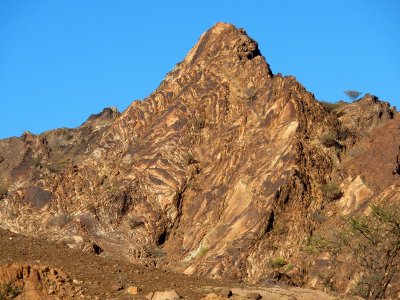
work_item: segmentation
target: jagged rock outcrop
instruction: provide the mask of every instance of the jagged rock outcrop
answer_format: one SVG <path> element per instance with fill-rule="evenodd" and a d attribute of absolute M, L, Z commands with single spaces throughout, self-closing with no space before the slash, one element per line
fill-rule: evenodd
<path fill-rule="evenodd" d="M 28 299 L 35 300 L 68 299 L 77 298 L 86 299 L 80 289 L 75 287 L 70 277 L 61 271 L 50 267 L 24 264 L 10 264 L 8 265 L 0 266 L 0 295 L 1 299 Z"/>
<path fill-rule="evenodd" d="M 306 271 L 299 253 L 315 230 L 328 226 L 343 215 L 355 212 L 373 202 L 396 201 L 400 189 L 398 180 L 399 114 L 387 104 L 370 95 L 350 104 L 343 104 L 333 111 L 317 101 L 294 77 L 274 75 L 255 42 L 245 32 L 225 23 L 219 23 L 203 35 L 184 60 L 171 71 L 153 94 L 143 101 L 135 101 L 121 115 L 114 109 L 107 109 L 98 115 L 94 115 L 78 129 L 57 129 L 37 136 L 27 133 L 21 137 L 0 140 L 0 226 L 26 234 L 47 235 L 84 250 L 96 245 L 108 255 L 118 255 L 147 264 L 162 264 L 189 274 L 200 273 L 215 277 L 232 277 L 255 281 L 265 279 L 272 270 L 274 259 L 283 258 L 297 266 L 292 272 L 298 283 L 304 283 Z"/>
<path fill-rule="evenodd" d="M 359 135 L 364 135 L 374 128 L 385 124 L 385 121 L 392 119 L 396 113 L 395 108 L 392 107 L 386 102 L 379 101 L 377 97 L 369 94 L 366 94 L 363 98 L 352 103 L 343 105 L 335 111 L 340 121 L 345 124 L 348 129 Z"/>

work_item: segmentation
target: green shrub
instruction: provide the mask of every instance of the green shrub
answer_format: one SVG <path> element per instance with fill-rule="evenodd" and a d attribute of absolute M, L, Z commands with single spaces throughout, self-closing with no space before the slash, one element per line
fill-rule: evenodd
<path fill-rule="evenodd" d="M 336 147 L 334 148 L 341 149 L 342 147 L 342 145 L 338 142 L 335 134 L 331 133 L 327 133 L 322 135 L 319 137 L 320 142 L 327 148 Z"/>
<path fill-rule="evenodd" d="M 325 196 L 328 201 L 332 201 L 337 200 L 341 198 L 343 194 L 339 186 L 335 183 L 328 183 L 326 184 L 325 184 L 320 187 Z"/>
<path fill-rule="evenodd" d="M 18 295 L 22 293 L 22 289 L 18 287 L 16 287 L 10 284 L 2 284 L 4 285 L 0 285 L 0 300 L 13 299 L 17 297 Z"/>
<path fill-rule="evenodd" d="M 72 220 L 72 219 L 71 215 L 64 213 L 60 213 L 56 215 L 55 214 L 52 218 L 51 217 L 47 223 L 47 226 L 52 227 L 57 227 L 61 228 L 65 225 Z"/>
<path fill-rule="evenodd" d="M 197 162 L 194 156 L 191 152 L 185 152 L 183 156 L 183 158 L 185 165 L 189 165 L 193 164 Z"/>
<path fill-rule="evenodd" d="M 292 263 L 288 263 L 285 267 L 284 272 L 286 272 L 286 273 L 290 271 L 295 267 Z"/>
<path fill-rule="evenodd" d="M 352 271 L 359 276 L 354 277 L 357 279 L 355 287 L 352 292 L 357 295 L 367 299 L 382 299 L 386 297 L 386 290 L 390 287 L 392 295 L 398 295 L 400 290 L 399 286 L 391 283 L 396 280 L 400 274 L 400 204 L 386 204 L 379 206 L 371 205 L 371 214 L 353 217 L 346 219 L 344 226 L 330 234 L 324 233 L 327 237 L 315 236 L 311 239 L 307 250 L 311 250 L 310 253 L 317 253 L 327 252 L 331 254 L 329 264 L 337 269 L 339 265 L 347 264 L 351 264 Z M 316 267 L 328 279 L 334 275 L 335 269 L 330 270 L 326 268 L 321 271 L 322 266 L 312 263 L 311 270 Z M 343 255 L 347 256 L 351 255 L 351 261 L 348 260 L 342 261 Z"/>
<path fill-rule="evenodd" d="M 288 264 L 288 263 L 285 259 L 281 257 L 278 257 L 274 259 L 270 262 L 270 266 L 275 269 L 277 269 L 282 267 Z"/>
<path fill-rule="evenodd" d="M 195 130 L 200 130 L 204 128 L 205 128 L 206 124 L 205 118 L 203 117 L 196 117 L 198 118 L 194 118 L 192 122 L 192 125 Z"/>
<path fill-rule="evenodd" d="M 113 194 L 117 192 L 118 191 L 118 187 L 114 186 L 110 186 L 109 188 L 108 186 L 108 192 L 111 194 Z"/>
<path fill-rule="evenodd" d="M 146 251 L 149 256 L 155 258 L 162 258 L 166 256 L 166 252 L 162 249 L 156 246 L 151 246 L 147 248 Z"/>
<path fill-rule="evenodd" d="M 305 252 L 311 255 L 317 255 L 325 251 L 328 251 L 336 253 L 338 251 L 332 251 L 334 250 L 333 243 L 321 235 L 315 234 L 309 239 L 308 243 L 303 249 Z"/>
<path fill-rule="evenodd" d="M 131 229 L 134 229 L 139 227 L 143 225 L 144 225 L 144 221 L 141 220 L 136 218 L 131 217 L 128 219 L 128 223 Z"/>

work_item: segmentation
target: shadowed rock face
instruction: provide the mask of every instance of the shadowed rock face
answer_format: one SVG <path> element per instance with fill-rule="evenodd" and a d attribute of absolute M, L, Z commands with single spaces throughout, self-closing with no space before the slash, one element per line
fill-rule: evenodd
<path fill-rule="evenodd" d="M 135 101 L 121 115 L 113 109 L 106 109 L 75 129 L 57 129 L 37 136 L 27 133 L 20 137 L 0 140 L 0 226 L 29 235 L 46 235 L 84 250 L 90 249 L 94 243 L 109 255 L 120 256 L 147 264 L 162 264 L 189 274 L 202 273 L 214 277 L 234 277 L 249 280 L 262 280 L 272 271 L 271 260 L 281 256 L 297 264 L 296 274 L 303 280 L 306 271 L 302 267 L 301 249 L 317 228 L 331 227 L 341 216 L 361 212 L 371 203 L 394 198 L 400 192 L 399 175 L 400 116 L 387 104 L 369 95 L 356 102 L 331 110 L 321 104 L 292 77 L 274 76 L 255 42 L 243 31 L 229 24 L 219 23 L 203 35 L 184 60 L 171 71 L 153 94 L 143 101 Z"/>

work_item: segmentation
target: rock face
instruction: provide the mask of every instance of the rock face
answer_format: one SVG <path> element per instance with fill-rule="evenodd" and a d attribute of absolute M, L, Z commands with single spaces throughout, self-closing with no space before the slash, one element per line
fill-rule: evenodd
<path fill-rule="evenodd" d="M 302 283 L 306 280 L 306 270 L 301 267 L 300 251 L 316 229 L 327 228 L 344 215 L 363 212 L 370 202 L 397 201 L 400 192 L 399 175 L 400 118 L 398 113 L 386 103 L 368 95 L 358 101 L 332 108 L 319 102 L 292 76 L 274 75 L 254 41 L 245 32 L 225 23 L 218 23 L 203 35 L 184 60 L 174 68 L 151 96 L 143 101 L 135 101 L 121 114 L 114 109 L 106 109 L 75 129 L 58 129 L 35 136 L 27 132 L 19 138 L 0 140 L 0 226 L 27 235 L 47 235 L 56 240 L 63 240 L 73 247 L 120 256 L 152 266 L 161 264 L 188 274 L 201 273 L 215 278 L 230 277 L 254 281 L 263 280 L 274 268 L 274 260 L 282 258 L 295 264 Z"/>
<path fill-rule="evenodd" d="M 72 281 L 68 276 L 61 271 L 47 267 L 43 267 L 34 265 L 22 264 L 11 264 L 11 265 L 0 266 L 0 293 L 1 299 L 27 299 L 38 300 L 76 298 L 84 295 L 73 286 Z"/>

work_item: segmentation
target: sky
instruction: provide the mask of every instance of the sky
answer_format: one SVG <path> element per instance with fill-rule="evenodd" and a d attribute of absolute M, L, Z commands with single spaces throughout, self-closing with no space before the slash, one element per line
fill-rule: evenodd
<path fill-rule="evenodd" d="M 343 92 L 350 89 L 372 94 L 400 108 L 400 0 L 337 0 L 333 1 L 309 0 L 264 1 L 206 0 L 201 1 L 67 0 L 0 0 L 0 138 L 19 136 L 26 130 L 36 134 L 52 129 L 63 127 L 76 127 L 83 123 L 91 114 L 100 112 L 104 107 L 116 106 L 121 112 L 137 99 L 144 99 L 155 90 L 165 76 L 187 53 L 194 46 L 201 34 L 220 21 L 232 23 L 237 27 L 246 29 L 247 33 L 259 43 L 259 47 L 274 73 L 295 76 L 317 99 L 332 102 L 349 99 Z"/>

